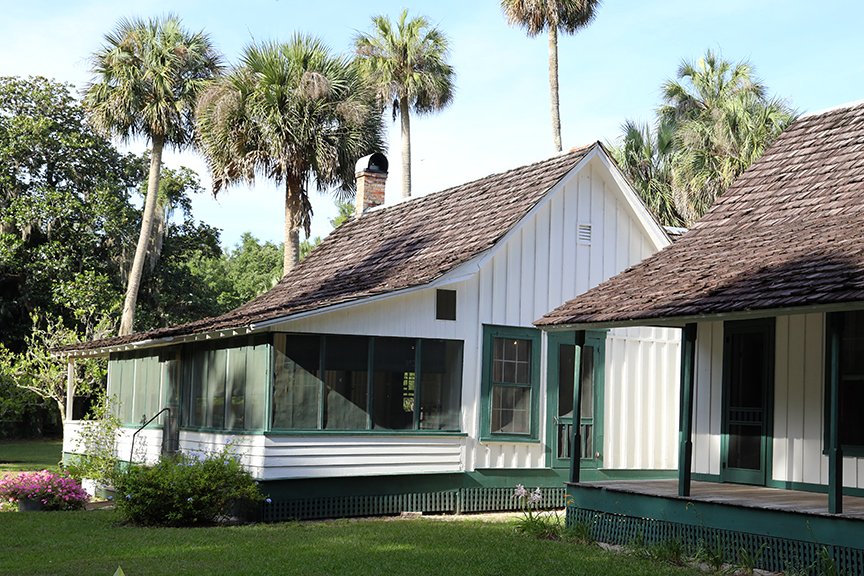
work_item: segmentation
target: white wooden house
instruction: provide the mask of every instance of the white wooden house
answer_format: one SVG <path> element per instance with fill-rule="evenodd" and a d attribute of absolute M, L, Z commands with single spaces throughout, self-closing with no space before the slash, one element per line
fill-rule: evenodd
<path fill-rule="evenodd" d="M 604 482 L 575 473 L 568 487 L 571 522 L 587 522 L 598 539 L 621 543 L 641 534 L 649 544 L 672 538 L 693 549 L 700 546 L 722 550 L 728 562 L 736 563 L 742 549 L 767 570 L 860 574 L 864 570 L 864 297 L 864 103 L 802 117 L 792 124 L 693 228 L 665 250 L 556 309 L 537 323 L 553 334 L 639 326 L 683 328 L 680 398 L 682 409 L 678 481 Z M 657 384 L 649 377 L 644 386 L 649 391 Z"/>
<path fill-rule="evenodd" d="M 229 442 L 274 501 L 264 515 L 271 518 L 383 513 L 415 509 L 430 511 L 479 510 L 513 507 L 512 487 L 517 483 L 550 488 L 548 504 L 562 503 L 571 447 L 574 383 L 582 380 L 585 399 L 578 427 L 582 467 L 590 478 L 609 478 L 608 468 L 619 470 L 614 477 L 668 477 L 676 467 L 678 329 L 646 328 L 588 332 L 580 341 L 583 358 L 580 373 L 574 377 L 576 345 L 573 334 L 545 335 L 531 324 L 536 318 L 668 245 L 669 239 L 632 190 L 600 143 L 393 206 L 380 206 L 388 161 L 379 153 L 358 162 L 358 214 L 335 231 L 271 291 L 227 314 L 184 325 L 94 342 L 67 351 L 70 359 L 97 354 L 109 356 L 108 394 L 118 396 L 125 430 L 117 445 L 120 455 L 141 452 L 137 459 L 152 461 L 166 450 L 213 451 Z M 129 442 L 138 426 L 164 408 L 171 411 L 137 434 L 134 451 Z M 68 422 L 64 450 L 73 452 L 78 423 Z"/>

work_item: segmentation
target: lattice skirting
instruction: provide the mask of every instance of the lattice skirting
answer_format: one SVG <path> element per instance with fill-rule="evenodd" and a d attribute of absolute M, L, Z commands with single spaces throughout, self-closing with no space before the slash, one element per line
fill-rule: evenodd
<path fill-rule="evenodd" d="M 513 488 L 466 488 L 447 491 L 382 495 L 332 496 L 276 501 L 263 505 L 261 516 L 264 522 L 307 519 L 393 515 L 405 512 L 440 513 L 486 512 L 518 510 L 518 503 L 513 497 Z M 566 495 L 565 488 L 544 488 L 543 508 L 564 508 Z"/>
<path fill-rule="evenodd" d="M 567 508 L 567 526 L 579 524 L 587 526 L 594 540 L 618 545 L 639 544 L 649 546 L 671 541 L 679 541 L 691 555 L 701 548 L 714 551 L 720 548 L 726 562 L 733 564 L 740 563 L 744 553 L 753 559 L 756 567 L 775 572 L 796 570 L 809 572 L 823 568 L 827 557 L 841 574 L 864 574 L 864 549 L 826 544 L 810 541 L 776 537 L 733 530 L 677 523 L 669 521 L 610 513 L 571 506 Z"/>

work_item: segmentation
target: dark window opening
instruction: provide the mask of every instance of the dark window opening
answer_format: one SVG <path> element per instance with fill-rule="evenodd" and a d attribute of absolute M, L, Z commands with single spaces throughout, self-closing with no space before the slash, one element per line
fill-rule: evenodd
<path fill-rule="evenodd" d="M 456 321 L 456 291 L 440 289 L 436 291 L 436 319 L 441 320 L 447 320 Z"/>

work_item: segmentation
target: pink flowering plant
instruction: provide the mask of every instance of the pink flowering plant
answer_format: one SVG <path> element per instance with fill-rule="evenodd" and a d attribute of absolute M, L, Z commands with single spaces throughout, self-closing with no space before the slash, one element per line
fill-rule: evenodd
<path fill-rule="evenodd" d="M 0 499 L 12 502 L 18 502 L 24 500 L 39 501 L 45 510 L 74 510 L 83 508 L 89 497 L 78 481 L 68 476 L 44 470 L 37 472 L 26 472 L 15 475 L 10 475 L 0 479 Z"/>

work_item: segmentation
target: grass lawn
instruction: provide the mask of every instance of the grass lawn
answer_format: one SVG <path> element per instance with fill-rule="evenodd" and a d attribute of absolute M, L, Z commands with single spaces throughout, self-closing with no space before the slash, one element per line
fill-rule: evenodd
<path fill-rule="evenodd" d="M 56 471 L 62 455 L 62 440 L 0 440 L 0 476 L 5 472 L 12 472 L 47 469 Z"/>
<path fill-rule="evenodd" d="M 443 521 L 431 519 L 380 519 L 251 525 L 247 526 L 183 529 L 177 528 L 138 528 L 118 525 L 113 510 L 78 512 L 3 513 L 0 517 L 0 575 L 112 575 L 120 564 L 127 576 L 190 575 L 375 575 L 400 576 L 587 575 L 613 575 L 702 574 L 697 571 L 678 568 L 575 543 L 537 540 L 514 532 L 512 524 L 471 521 Z"/>

